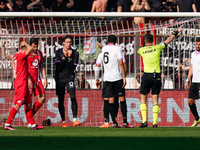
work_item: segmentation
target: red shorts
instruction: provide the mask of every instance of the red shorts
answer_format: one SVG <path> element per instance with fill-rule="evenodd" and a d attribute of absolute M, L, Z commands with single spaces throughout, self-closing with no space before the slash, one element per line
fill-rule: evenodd
<path fill-rule="evenodd" d="M 33 92 L 35 96 L 38 95 L 44 95 L 45 93 L 43 84 L 41 80 L 37 82 L 32 81 L 33 84 L 33 88 L 32 91 L 33 89 L 32 93 Z"/>
<path fill-rule="evenodd" d="M 24 104 L 28 104 L 32 103 L 31 97 L 29 93 L 28 86 L 29 85 L 19 85 L 15 84 L 15 90 L 14 103 L 15 105 L 19 105 L 22 106 Z"/>

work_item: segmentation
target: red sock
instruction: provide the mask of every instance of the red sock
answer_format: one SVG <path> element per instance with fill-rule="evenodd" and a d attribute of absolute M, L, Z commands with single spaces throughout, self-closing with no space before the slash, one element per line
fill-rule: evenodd
<path fill-rule="evenodd" d="M 18 109 L 17 108 L 13 106 L 10 111 L 9 114 L 8 118 L 6 122 L 7 124 L 11 124 L 11 123 L 13 120 L 15 116 L 18 111 Z"/>
<path fill-rule="evenodd" d="M 33 115 L 35 115 L 35 114 L 40 108 L 43 104 L 44 103 L 42 103 L 37 100 L 33 106 Z"/>
<path fill-rule="evenodd" d="M 32 108 L 29 108 L 27 106 L 25 112 L 28 124 L 30 123 L 31 125 L 35 124 L 35 122 L 33 118 L 33 112 Z"/>

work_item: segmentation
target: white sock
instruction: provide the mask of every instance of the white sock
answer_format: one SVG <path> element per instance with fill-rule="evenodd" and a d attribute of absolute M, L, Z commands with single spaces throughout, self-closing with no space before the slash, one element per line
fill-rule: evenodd
<path fill-rule="evenodd" d="M 73 118 L 73 123 L 76 119 L 77 121 L 77 118 Z"/>
<path fill-rule="evenodd" d="M 63 123 L 66 123 L 66 121 L 63 121 Z"/>

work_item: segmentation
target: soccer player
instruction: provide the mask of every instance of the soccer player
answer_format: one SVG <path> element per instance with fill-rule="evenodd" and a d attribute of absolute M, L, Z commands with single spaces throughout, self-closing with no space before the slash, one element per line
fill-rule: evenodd
<path fill-rule="evenodd" d="M 185 82 L 185 89 L 187 90 L 189 89 L 188 100 L 188 104 L 193 115 L 195 119 L 195 120 L 191 127 L 195 127 L 199 122 L 200 124 L 200 120 L 195 103 L 194 104 L 195 99 L 198 99 L 199 97 L 200 78 L 200 69 L 199 71 L 200 65 L 200 37 L 196 37 L 196 40 L 195 45 L 196 49 L 191 55 L 191 64 L 187 78 Z M 188 83 L 191 77 L 192 77 L 192 82 L 190 86 L 190 88 Z"/>
<path fill-rule="evenodd" d="M 18 53 L 15 54 L 13 58 L 14 62 L 15 62 L 16 74 L 15 85 L 14 83 L 15 88 L 14 105 L 11 109 L 9 113 L 8 119 L 4 125 L 4 130 L 15 130 L 11 125 L 11 123 L 13 120 L 16 114 L 23 104 L 26 104 L 27 109 L 28 121 L 32 126 L 32 130 L 41 129 L 45 128 L 42 126 L 37 126 L 34 121 L 32 111 L 30 111 L 31 105 L 31 100 L 28 96 L 27 94 L 29 93 L 28 90 L 28 70 L 27 57 L 33 50 L 31 46 L 25 42 L 21 42 L 21 48 Z"/>
<path fill-rule="evenodd" d="M 147 98 L 147 96 L 151 89 L 152 96 L 153 110 L 153 127 L 156 128 L 157 126 L 157 121 L 159 109 L 158 101 L 161 88 L 161 79 L 160 60 L 160 56 L 161 52 L 166 46 L 168 44 L 175 38 L 180 31 L 182 31 L 182 27 L 181 27 L 177 29 L 179 30 L 174 31 L 170 37 L 169 37 L 163 42 L 154 46 L 153 43 L 153 35 L 151 34 L 146 34 L 144 38 L 145 42 L 145 46 L 144 47 L 140 47 L 138 51 L 138 54 L 142 56 L 143 60 L 144 68 L 144 74 L 142 77 L 142 79 L 140 91 L 140 106 L 142 117 L 142 122 L 140 128 L 148 127 L 147 126 L 147 116 L 146 118 L 147 110 L 146 104 Z"/>
<path fill-rule="evenodd" d="M 65 118 L 64 96 L 65 94 L 65 86 L 67 87 L 67 91 L 70 95 L 71 101 L 71 105 L 73 116 L 73 126 L 75 127 L 80 125 L 81 124 L 78 120 L 77 122 L 77 104 L 75 92 L 74 77 L 75 79 L 75 69 L 78 63 L 79 57 L 79 53 L 71 47 L 72 43 L 72 37 L 69 35 L 67 35 L 62 38 L 63 45 L 64 47 L 56 51 L 54 56 L 54 60 L 56 67 L 55 75 L 56 89 L 56 94 L 58 97 L 58 107 L 63 123 L 63 127 L 67 127 L 66 121 Z"/>
<path fill-rule="evenodd" d="M 113 127 L 115 128 L 119 128 L 118 124 L 115 119 L 115 108 L 114 101 L 115 97 L 119 97 L 120 101 L 122 114 L 123 118 L 123 127 L 128 128 L 132 127 L 127 122 L 127 109 L 125 97 L 125 90 L 124 88 L 126 84 L 126 76 L 123 61 L 122 51 L 121 51 L 120 47 L 114 45 L 116 42 L 116 36 L 112 35 L 108 35 L 107 45 L 102 48 L 102 53 L 99 57 L 96 63 L 95 72 L 96 84 L 98 84 L 99 73 L 100 69 L 100 65 L 103 64 L 104 70 L 104 75 L 103 80 L 104 78 L 104 83 L 102 94 L 103 95 L 105 94 L 109 101 L 109 112 L 110 112 L 113 123 Z M 106 92 L 106 94 L 104 93 L 103 92 Z"/>
<path fill-rule="evenodd" d="M 44 89 L 46 89 L 48 84 L 47 83 L 47 79 L 45 69 L 43 66 L 43 55 L 41 51 L 39 50 L 38 49 L 38 39 L 36 38 L 31 38 L 30 41 L 30 46 L 31 46 L 33 50 L 27 58 L 28 66 L 29 85 L 29 97 L 31 97 L 33 92 L 36 97 L 37 95 L 38 100 L 34 103 L 32 110 L 34 116 L 36 112 L 37 112 L 44 103 L 46 98 Z M 40 76 L 40 72 L 41 72 L 44 79 L 44 86 L 43 84 Z M 28 127 L 31 127 L 29 121 L 28 123 Z M 27 110 L 26 108 L 25 111 Z"/>

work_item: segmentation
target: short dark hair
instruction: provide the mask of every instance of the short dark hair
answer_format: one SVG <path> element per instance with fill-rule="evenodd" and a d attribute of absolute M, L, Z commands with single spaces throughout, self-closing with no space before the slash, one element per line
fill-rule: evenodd
<path fill-rule="evenodd" d="M 62 42 L 65 42 L 66 39 L 71 39 L 72 42 L 72 36 L 70 35 L 64 35 L 66 36 L 62 37 Z"/>
<path fill-rule="evenodd" d="M 200 42 L 200 37 L 196 37 L 196 42 Z"/>
<path fill-rule="evenodd" d="M 30 44 L 31 46 L 34 42 L 35 45 L 38 45 L 38 39 L 36 38 L 31 38 L 30 40 Z"/>
<path fill-rule="evenodd" d="M 147 43 L 153 43 L 153 35 L 148 33 L 148 34 L 145 35 L 144 38 Z"/>
<path fill-rule="evenodd" d="M 21 49 L 25 49 L 27 47 L 25 46 L 21 46 Z"/>
<path fill-rule="evenodd" d="M 117 37 L 114 35 L 109 35 L 108 38 L 108 43 L 116 43 Z"/>

